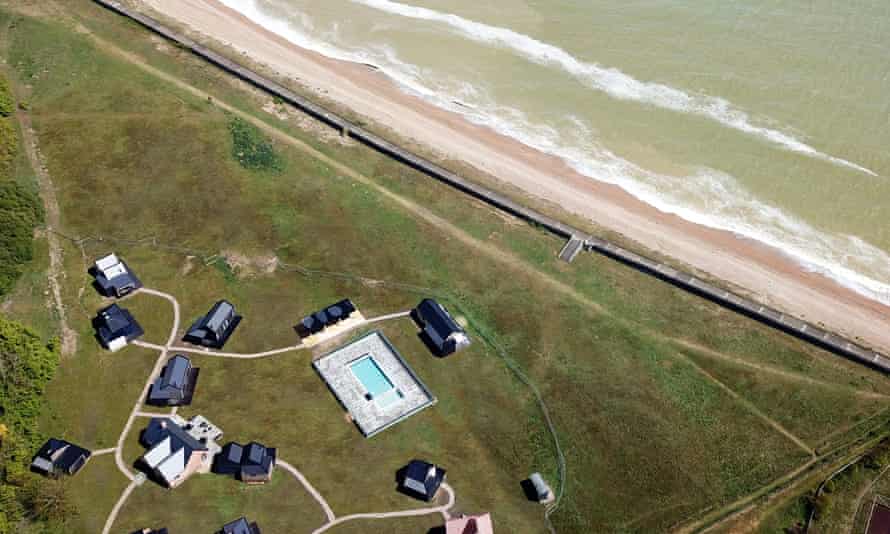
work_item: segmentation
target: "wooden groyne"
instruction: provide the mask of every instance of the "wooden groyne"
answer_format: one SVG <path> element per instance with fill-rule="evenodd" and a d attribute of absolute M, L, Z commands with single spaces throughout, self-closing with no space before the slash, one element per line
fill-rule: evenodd
<path fill-rule="evenodd" d="M 207 61 L 298 108 L 309 115 L 363 144 L 499 209 L 570 241 L 570 245 L 582 241 L 584 249 L 598 252 L 685 290 L 752 318 L 760 322 L 862 364 L 890 373 L 890 358 L 872 349 L 866 348 L 843 337 L 715 286 L 689 274 L 635 253 L 521 205 L 496 192 L 471 182 L 440 166 L 384 139 L 295 93 L 283 86 L 223 56 L 185 36 L 173 31 L 154 19 L 125 7 L 113 0 L 92 0 L 100 5 L 132 20 L 188 50 Z M 568 259 L 578 253 L 574 246 L 562 249 Z"/>

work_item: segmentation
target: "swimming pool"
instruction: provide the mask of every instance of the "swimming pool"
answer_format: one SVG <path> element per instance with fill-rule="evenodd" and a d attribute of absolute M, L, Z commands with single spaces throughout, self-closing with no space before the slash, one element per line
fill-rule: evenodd
<path fill-rule="evenodd" d="M 375 400 L 382 408 L 401 398 L 398 392 L 394 391 L 394 385 L 382 370 L 372 356 L 368 355 L 361 358 L 350 364 L 350 369 L 365 389 L 370 397 L 369 400 Z"/>

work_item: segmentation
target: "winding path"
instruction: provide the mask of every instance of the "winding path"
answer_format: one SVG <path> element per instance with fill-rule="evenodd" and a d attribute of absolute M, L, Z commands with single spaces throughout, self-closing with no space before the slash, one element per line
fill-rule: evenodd
<path fill-rule="evenodd" d="M 137 340 L 132 343 L 139 346 L 156 350 L 165 350 L 169 352 L 177 352 L 227 358 L 248 359 L 262 358 L 311 348 L 313 345 L 299 344 L 257 353 L 245 353 L 223 352 L 204 348 L 177 346 L 171 346 L 175 336 L 175 330 L 170 340 L 166 346 L 154 344 Z M 351 331 L 377 323 L 390 320 L 407 317 L 410 315 L 410 311 L 402 311 L 371 318 L 355 324 L 337 333 L 333 336 L 325 340 L 333 339 Z M 150 294 L 165 295 L 155 292 Z M 148 292 L 152 290 L 141 290 Z"/>
<path fill-rule="evenodd" d="M 276 465 L 279 466 L 292 474 L 316 500 L 322 508 L 329 522 L 333 522 L 335 519 L 335 515 L 329 505 L 323 497 L 309 482 L 302 473 L 293 466 L 280 458 L 276 460 Z"/>
<path fill-rule="evenodd" d="M 447 493 L 448 499 L 445 505 L 416 509 L 378 513 L 359 513 L 341 517 L 329 522 L 315 530 L 312 534 L 319 534 L 337 525 L 348 521 L 360 519 L 382 519 L 402 517 L 419 516 L 440 513 L 446 521 L 451 517 L 449 511 L 453 506 L 455 501 L 455 495 L 454 490 L 446 483 L 442 483 L 441 488 Z"/>
<path fill-rule="evenodd" d="M 135 481 L 131 480 L 124 490 L 107 518 L 102 531 L 102 534 L 109 534 L 114 523 L 123 505 L 138 484 Z"/>
<path fill-rule="evenodd" d="M 60 279 L 65 276 L 63 261 L 63 250 L 55 231 L 60 228 L 60 210 L 54 187 L 47 168 L 42 159 L 39 150 L 36 136 L 28 113 L 22 110 L 17 110 L 16 116 L 21 127 L 22 143 L 25 149 L 25 153 L 37 178 L 39 194 L 43 202 L 45 214 L 46 236 L 49 253 L 50 264 L 47 274 L 52 301 L 59 320 L 61 339 L 61 354 L 65 357 L 72 357 L 77 350 L 78 334 L 69 326 L 66 310 L 62 298 Z"/>
<path fill-rule="evenodd" d="M 148 288 L 141 288 L 134 294 L 144 294 L 162 298 L 170 302 L 174 311 L 174 320 L 166 344 L 162 345 L 136 340 L 131 344 L 158 351 L 159 355 L 132 409 L 118 440 L 117 447 L 96 451 L 96 455 L 114 453 L 117 467 L 130 481 L 122 493 L 106 520 L 102 534 L 109 534 L 114 523 L 125 502 L 136 487 L 142 483 L 141 479 L 130 470 L 122 456 L 124 441 L 137 417 L 166 417 L 176 413 L 176 408 L 169 414 L 146 412 L 140 410 L 154 379 L 160 372 L 169 352 L 181 352 L 221 357 L 249 359 L 265 357 L 310 348 L 309 346 L 301 344 L 263 352 L 249 354 L 218 352 L 205 349 L 173 346 L 180 326 L 180 307 L 178 301 L 172 295 Z M 419 509 L 380 513 L 361 513 L 337 518 L 328 503 L 299 470 L 284 460 L 278 459 L 275 463 L 294 476 L 322 508 L 328 521 L 313 532 L 320 533 L 340 523 L 356 519 L 379 519 L 395 517 L 415 516 L 439 513 L 446 519 L 450 518 L 448 511 L 453 505 L 455 498 L 453 489 L 446 484 L 441 485 L 448 494 L 448 502 L 444 505 Z M 361 327 L 380 322 L 409 316 L 411 312 L 403 311 L 367 319 L 337 333 L 335 337 Z"/>
<path fill-rule="evenodd" d="M 143 401 L 146 397 L 154 377 L 159 374 L 167 355 L 167 347 L 157 346 L 160 353 L 131 411 L 120 435 L 114 451 L 115 461 L 118 468 L 131 482 L 130 486 L 126 489 L 107 520 L 103 534 L 108 533 L 121 506 L 132 491 L 136 484 L 136 477 L 126 464 L 122 456 L 125 440 L 135 419 L 139 414 Z M 172 304 L 174 312 L 174 319 L 168 339 L 167 346 L 171 345 L 175 339 L 180 323 L 180 310 L 178 301 L 171 295 L 147 288 L 141 288 L 136 294 L 142 293 L 166 299 Z"/>

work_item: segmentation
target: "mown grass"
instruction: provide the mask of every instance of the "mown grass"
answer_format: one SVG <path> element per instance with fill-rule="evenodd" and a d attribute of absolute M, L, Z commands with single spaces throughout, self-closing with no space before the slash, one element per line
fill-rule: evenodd
<path fill-rule="evenodd" d="M 146 284 L 179 297 L 184 328 L 219 298 L 229 298 L 246 317 L 226 350 L 254 352 L 295 343 L 292 325 L 305 313 L 349 295 L 368 316 L 408 308 L 420 295 L 383 286 L 281 271 L 251 275 L 201 262 L 203 255 L 224 253 L 253 258 L 275 255 L 285 262 L 428 287 L 453 299 L 477 330 L 489 333 L 539 386 L 553 414 L 568 460 L 567 496 L 554 519 L 560 532 L 657 531 L 749 492 L 800 463 L 805 455 L 679 357 L 668 337 L 682 337 L 714 349 L 827 380 L 882 391 L 890 390 L 884 378 L 780 335 L 600 257 L 585 255 L 570 267 L 554 260 L 560 243 L 537 230 L 508 220 L 429 180 L 358 147 L 324 143 L 293 125 L 262 116 L 399 193 L 424 205 L 490 246 L 508 251 L 537 272 L 483 257 L 435 226 L 412 216 L 376 191 L 279 142 L 271 144 L 285 170 L 245 168 L 232 155 L 231 116 L 97 49 L 62 23 L 21 18 L 14 29 L 10 64 L 33 85 L 33 119 L 60 198 L 65 229 L 70 235 L 157 239 L 135 247 L 111 240 L 84 244 L 87 260 L 113 249 L 125 256 Z M 555 482 L 554 453 L 536 405 L 492 349 L 479 341 L 468 351 L 444 361 L 429 357 L 407 323 L 384 328 L 441 402 L 369 441 L 361 439 L 301 353 L 249 362 L 196 357 L 202 371 L 194 406 L 184 413 L 202 413 L 224 428 L 227 439 L 261 439 L 306 473 L 339 514 L 413 506 L 392 490 L 394 469 L 417 455 L 445 465 L 464 512 L 492 511 L 498 528 L 510 532 L 542 532 L 541 508 L 523 501 L 518 482 L 536 469 Z M 133 347 L 116 354 L 104 353 L 91 340 L 88 319 L 102 301 L 83 287 L 85 263 L 79 248 L 67 245 L 65 298 L 80 336 L 80 351 L 63 365 L 49 393 L 54 410 L 43 426 L 96 447 L 113 443 L 157 354 Z M 153 519 L 187 530 L 216 528 L 230 511 L 243 509 L 274 533 L 301 529 L 318 508 L 294 495 L 294 506 L 281 509 L 277 492 L 291 483 L 280 471 L 270 491 L 244 494 L 233 481 L 200 476 L 173 492 L 141 487 L 122 512 L 121 525 L 136 528 Z M 142 31 L 80 0 L 71 2 L 89 28 L 144 54 L 148 61 L 258 115 L 257 97 L 180 53 L 162 54 Z M 813 401 L 791 399 L 770 414 L 833 431 L 847 423 L 848 410 L 825 415 L 821 407 L 838 399 L 815 392 Z M 127 301 L 155 342 L 164 338 L 169 315 L 164 302 L 141 294 Z M 101 524 L 118 486 L 95 488 L 97 506 L 82 503 L 83 525 Z M 731 383 L 745 398 L 782 394 L 767 377 L 765 384 Z M 565 296 L 548 279 L 570 283 L 584 298 Z M 153 242 L 189 249 L 181 253 L 154 246 Z M 700 360 L 702 368 L 721 370 L 711 361 Z"/>

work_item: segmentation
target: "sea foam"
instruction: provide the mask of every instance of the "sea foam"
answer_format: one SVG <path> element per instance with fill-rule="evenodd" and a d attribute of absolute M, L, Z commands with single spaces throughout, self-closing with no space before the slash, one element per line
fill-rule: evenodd
<path fill-rule="evenodd" d="M 609 68 L 579 60 L 563 49 L 506 28 L 498 27 L 470 20 L 457 15 L 387 0 L 350 0 L 356 3 L 404 17 L 442 23 L 458 31 L 463 35 L 478 42 L 499 46 L 509 49 L 525 58 L 538 64 L 559 67 L 587 85 L 618 99 L 634 101 L 678 112 L 704 116 L 725 126 L 761 138 L 785 149 L 876 176 L 874 172 L 853 162 L 821 152 L 790 134 L 774 129 L 754 124 L 746 112 L 735 107 L 724 98 L 701 95 L 693 95 L 676 88 L 659 83 L 640 81 L 615 68 Z"/>
<path fill-rule="evenodd" d="M 718 170 L 703 167 L 695 168 L 686 174 L 672 175 L 647 170 L 609 151 L 597 140 L 590 125 L 577 116 L 566 117 L 567 124 L 541 124 L 530 121 L 522 110 L 499 104 L 479 85 L 474 85 L 465 80 L 437 80 L 433 74 L 399 59 L 395 50 L 384 44 L 363 43 L 361 48 L 342 45 L 333 34 L 322 34 L 325 40 L 312 37 L 292 24 L 298 24 L 309 30 L 313 29 L 311 21 L 304 13 L 293 14 L 292 23 L 261 11 L 254 0 L 220 0 L 226 5 L 240 12 L 256 23 L 300 46 L 333 58 L 376 65 L 404 90 L 437 106 L 461 114 L 471 122 L 485 126 L 543 152 L 559 157 L 580 173 L 593 179 L 617 185 L 642 201 L 662 211 L 708 227 L 729 231 L 776 248 L 792 258 L 807 270 L 825 275 L 842 285 L 878 302 L 890 305 L 890 254 L 854 236 L 826 233 L 756 198 L 731 176 Z"/>

